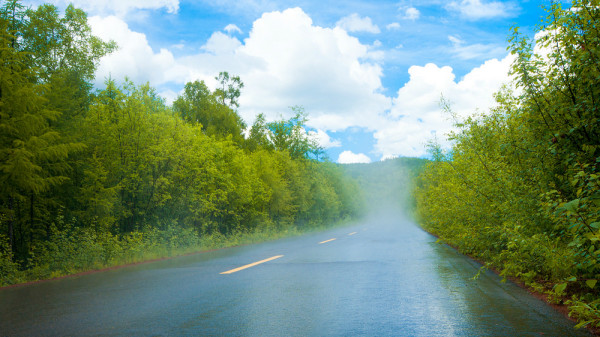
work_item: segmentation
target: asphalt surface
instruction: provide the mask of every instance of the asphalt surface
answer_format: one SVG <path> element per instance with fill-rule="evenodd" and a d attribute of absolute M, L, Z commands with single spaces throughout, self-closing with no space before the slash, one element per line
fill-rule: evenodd
<path fill-rule="evenodd" d="M 367 221 L 361 224 L 262 244 L 227 249 L 71 278 L 0 290 L 0 336 L 82 336 L 86 335 L 121 336 L 467 336 L 586 336 L 588 332 L 573 329 L 574 324 L 545 304 L 510 282 L 502 283 L 500 277 L 487 271 L 476 280 L 472 279 L 481 266 L 446 246 L 435 243 L 435 239 L 410 222 L 394 217 Z"/>

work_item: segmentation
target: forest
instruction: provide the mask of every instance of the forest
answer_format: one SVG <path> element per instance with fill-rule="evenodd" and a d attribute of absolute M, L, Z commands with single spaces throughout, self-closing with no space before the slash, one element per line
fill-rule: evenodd
<path fill-rule="evenodd" d="M 418 180 L 415 192 L 418 218 L 423 227 L 462 252 L 484 262 L 486 267 L 497 270 L 505 277 L 519 280 L 535 291 L 545 294 L 550 302 L 567 304 L 571 318 L 578 319 L 578 326 L 600 327 L 600 186 L 600 7 L 598 1 L 573 1 L 569 9 L 556 2 L 547 8 L 547 16 L 541 24 L 535 40 L 528 39 L 515 27 L 509 39 L 511 52 L 516 58 L 511 71 L 514 81 L 496 94 L 496 106 L 486 113 L 460 120 L 448 104 L 443 104 L 448 113 L 455 118 L 456 132 L 450 135 L 453 145 L 449 151 L 431 143 L 430 152 L 434 160 L 426 165 Z"/>
<path fill-rule="evenodd" d="M 292 118 L 269 122 L 260 114 L 249 128 L 237 113 L 243 81 L 225 71 L 215 75 L 220 87 L 211 91 L 203 81 L 188 82 L 181 94 L 170 106 L 149 84 L 137 84 L 125 79 L 121 85 L 109 77 L 101 90 L 92 86 L 95 70 L 101 57 L 119 48 L 114 42 L 101 40 L 92 34 L 85 12 L 70 5 L 62 14 L 55 6 L 47 4 L 27 9 L 17 0 L 0 1 L 0 286 L 56 277 L 79 272 L 218 247 L 274 238 L 344 221 L 361 215 L 364 202 L 356 182 L 345 175 L 339 166 L 323 159 L 323 151 L 310 135 L 306 126 L 308 115 L 301 107 L 292 107 Z"/>

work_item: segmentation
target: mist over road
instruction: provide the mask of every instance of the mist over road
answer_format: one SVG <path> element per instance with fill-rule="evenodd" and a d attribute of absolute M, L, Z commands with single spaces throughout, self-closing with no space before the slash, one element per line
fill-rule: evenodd
<path fill-rule="evenodd" d="M 585 331 L 573 330 L 573 324 L 544 303 L 513 284 L 500 282 L 500 278 L 489 272 L 473 281 L 479 265 L 446 246 L 435 243 L 435 239 L 413 224 L 396 216 L 382 217 L 356 225 L 262 244 L 222 250 L 83 276 L 0 290 L 0 335 L 17 336 L 59 335 L 200 335 L 269 336 L 367 335 L 374 336 L 513 336 L 538 335 L 559 336 L 588 335 Z"/>

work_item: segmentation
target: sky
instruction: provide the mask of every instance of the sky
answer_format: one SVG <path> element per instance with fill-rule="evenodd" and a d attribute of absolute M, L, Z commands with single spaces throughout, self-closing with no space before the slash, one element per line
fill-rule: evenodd
<path fill-rule="evenodd" d="M 93 33 L 103 39 L 116 41 L 120 49 L 101 59 L 96 75 L 96 88 L 102 88 L 108 76 L 119 81 L 126 77 L 138 84 L 149 82 L 170 104 L 182 91 L 186 82 L 203 79 L 214 90 L 218 73 L 224 71 L 241 77 L 244 84 L 238 112 L 249 126 L 260 112 L 270 120 L 292 117 L 291 106 L 302 106 L 308 114 L 308 125 L 332 161 L 342 163 L 372 162 L 400 156 L 427 157 L 427 143 L 435 139 L 448 148 L 445 136 L 452 128 L 452 119 L 440 107 L 441 97 L 445 99 L 459 116 L 487 111 L 494 103 L 493 94 L 510 81 L 508 73 L 513 58 L 507 49 L 511 27 L 518 26 L 521 32 L 532 37 L 545 14 L 542 4 L 549 5 L 549 1 L 431 0 L 404 0 L 388 1 L 358 0 L 336 1 L 308 0 L 108 0 L 104 1 L 76 0 L 25 0 L 23 4 L 35 6 L 43 2 L 52 3 L 63 9 L 70 2 L 86 11 Z"/>

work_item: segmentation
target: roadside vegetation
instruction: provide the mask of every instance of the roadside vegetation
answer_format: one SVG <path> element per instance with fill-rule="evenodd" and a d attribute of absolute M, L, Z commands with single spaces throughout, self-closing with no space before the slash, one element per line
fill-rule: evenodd
<path fill-rule="evenodd" d="M 239 77 L 223 72 L 215 76 L 220 86 L 212 92 L 203 81 L 188 82 L 183 93 L 170 106 L 147 84 L 137 84 L 127 80 L 122 86 L 108 78 L 102 90 L 93 90 L 92 83 L 99 59 L 118 48 L 112 41 L 103 41 L 92 35 L 85 12 L 70 6 L 61 14 L 53 4 L 26 9 L 18 0 L 0 1 L 0 286 L 56 277 L 84 271 L 224 246 L 270 239 L 305 231 L 359 216 L 363 205 L 361 194 L 356 183 L 345 176 L 339 166 L 323 160 L 322 151 L 305 126 L 307 115 L 301 107 L 293 107 L 293 118 L 270 122 L 260 115 L 244 137 L 246 125 L 236 112 L 243 83 Z"/>
<path fill-rule="evenodd" d="M 454 145 L 448 153 L 435 144 L 431 146 L 432 161 L 420 176 L 416 190 L 418 217 L 423 227 L 463 252 L 485 262 L 486 266 L 501 271 L 502 276 L 517 278 L 533 289 L 547 294 L 551 302 L 568 304 L 571 316 L 579 321 L 578 326 L 600 327 L 600 210 L 600 3 L 596 1 L 573 1 L 571 8 L 565 9 L 557 2 L 548 9 L 548 16 L 542 23 L 536 41 L 527 40 L 516 28 L 512 33 L 510 50 L 517 57 L 511 71 L 515 77 L 516 90 L 503 89 L 496 96 L 497 106 L 484 114 L 456 122 L 457 132 L 451 135 Z"/>

